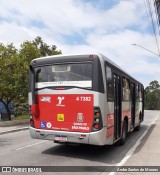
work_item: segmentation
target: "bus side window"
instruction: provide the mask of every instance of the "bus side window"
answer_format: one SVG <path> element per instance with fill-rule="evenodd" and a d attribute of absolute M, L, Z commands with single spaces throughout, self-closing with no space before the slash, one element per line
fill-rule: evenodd
<path fill-rule="evenodd" d="M 123 78 L 123 101 L 129 101 L 130 99 L 130 90 L 129 81 L 125 78 Z"/>
<path fill-rule="evenodd" d="M 142 99 L 142 88 L 143 87 L 139 86 L 139 100 L 141 103 Z"/>
<path fill-rule="evenodd" d="M 112 71 L 110 67 L 106 66 L 106 75 L 107 89 L 107 101 L 114 101 L 114 95 L 113 88 L 114 90 L 113 86 L 112 73 Z"/>
<path fill-rule="evenodd" d="M 137 85 L 136 90 L 136 101 L 137 101 L 141 102 L 142 100 L 142 94 L 143 90 L 141 86 L 139 85 Z"/>
<path fill-rule="evenodd" d="M 136 101 L 139 101 L 140 97 L 139 94 L 140 96 L 139 89 L 139 85 L 137 83 L 136 88 Z"/>

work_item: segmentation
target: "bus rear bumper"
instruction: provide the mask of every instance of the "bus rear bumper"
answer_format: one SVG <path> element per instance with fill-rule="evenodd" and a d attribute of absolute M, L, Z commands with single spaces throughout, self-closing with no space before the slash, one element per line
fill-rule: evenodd
<path fill-rule="evenodd" d="M 100 130 L 100 131 L 88 133 L 72 132 L 63 131 L 47 130 L 37 129 L 30 126 L 29 127 L 30 134 L 32 138 L 37 139 L 49 140 L 61 143 L 74 143 L 83 144 L 100 145 L 105 145 L 106 143 L 105 133 L 105 129 Z"/>

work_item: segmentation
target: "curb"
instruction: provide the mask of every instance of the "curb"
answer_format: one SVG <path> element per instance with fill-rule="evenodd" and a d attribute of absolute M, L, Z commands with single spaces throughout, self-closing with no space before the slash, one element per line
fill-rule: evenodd
<path fill-rule="evenodd" d="M 28 123 L 29 126 L 29 119 L 25 119 L 23 120 L 16 120 L 8 121 L 0 122 L 0 127 L 10 126 L 21 125 L 19 124 L 24 124 Z"/>
<path fill-rule="evenodd" d="M 30 129 L 28 128 L 30 127 L 24 127 L 22 128 L 18 128 L 10 130 L 8 130 L 0 132 L 0 136 L 1 135 L 9 133 L 21 131 Z"/>

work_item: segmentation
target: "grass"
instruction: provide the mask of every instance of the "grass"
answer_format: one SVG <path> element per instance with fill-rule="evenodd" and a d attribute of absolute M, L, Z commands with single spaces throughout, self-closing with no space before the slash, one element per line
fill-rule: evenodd
<path fill-rule="evenodd" d="M 29 119 L 31 117 L 28 115 L 23 115 L 16 117 L 12 118 L 12 120 L 18 120 Z"/>
<path fill-rule="evenodd" d="M 12 120 L 20 120 L 29 119 L 31 117 L 28 115 L 20 115 L 22 116 L 13 117 Z M 0 120 L 0 122 L 4 122 L 9 120 Z"/>
<path fill-rule="evenodd" d="M 4 122 L 4 120 L 0 120 L 0 122 Z"/>

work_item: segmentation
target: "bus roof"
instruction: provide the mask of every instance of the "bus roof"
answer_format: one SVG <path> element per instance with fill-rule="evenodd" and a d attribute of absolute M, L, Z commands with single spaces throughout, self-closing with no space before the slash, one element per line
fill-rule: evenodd
<path fill-rule="evenodd" d="M 54 59 L 62 57 L 64 58 L 66 57 L 70 57 L 74 58 L 72 57 L 78 58 L 80 56 L 85 56 L 94 55 L 98 56 L 101 61 L 105 61 L 104 60 L 111 64 L 113 66 L 117 69 L 122 72 L 130 78 L 137 82 L 138 83 L 142 84 L 142 83 L 138 81 L 129 74 L 122 68 L 119 66 L 114 62 L 110 59 L 101 53 L 93 52 L 94 53 L 89 52 L 91 53 L 86 53 L 70 54 L 65 54 L 55 55 L 43 57 L 33 59 L 31 62 L 32 63 L 35 61 L 41 60 L 45 60 L 47 61 L 51 59 L 52 58 Z"/>

